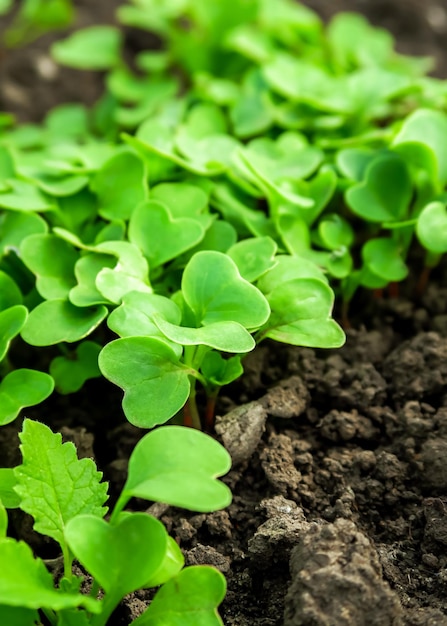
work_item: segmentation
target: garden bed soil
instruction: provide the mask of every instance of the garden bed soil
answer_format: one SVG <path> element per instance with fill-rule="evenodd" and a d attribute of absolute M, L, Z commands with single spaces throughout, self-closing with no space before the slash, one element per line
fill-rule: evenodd
<path fill-rule="evenodd" d="M 213 564 L 226 575 L 229 590 L 220 610 L 225 626 L 447 626 L 447 263 L 437 270 L 424 296 L 417 298 L 411 285 L 401 298 L 362 296 L 353 303 L 346 345 L 341 350 L 321 351 L 265 342 L 246 359 L 244 377 L 225 390 L 218 403 L 216 431 L 233 456 L 233 468 L 223 480 L 233 489 L 233 502 L 226 510 L 204 515 L 155 504 L 148 510 L 161 519 L 184 552 L 187 564 Z M 25 416 L 43 421 L 77 444 L 79 456 L 94 456 L 110 484 L 111 504 L 125 481 L 128 456 L 143 432 L 129 425 L 122 416 L 120 391 L 104 380 L 88 382 L 81 393 L 71 396 L 54 396 L 39 407 L 25 411 Z M 399 35 L 402 50 L 439 55 L 440 39 L 432 26 L 430 44 L 424 37 L 427 8 L 443 3 L 375 2 L 331 2 L 332 8 L 364 10 L 378 23 L 377 7 L 382 7 L 381 21 Z M 43 558 L 57 558 L 56 545 L 32 532 L 30 518 L 16 512 L 11 525 L 18 536 L 25 537 Z M 113 625 L 126 626 L 146 607 L 152 592 L 140 591 L 128 596 L 109 622 Z M 0 430 L 0 456 L 3 465 L 13 466 L 21 460 L 16 455 L 20 420 Z M 43 112 L 29 106 L 35 99 L 33 80 L 21 83 L 27 105 L 13 107 L 22 119 L 41 119 Z M 147 510 L 147 503 L 134 499 L 130 505 L 136 510 Z M 308 2 L 324 14 L 330 2 Z M 2 95 L 3 108 L 11 109 L 7 94 Z M 414 15 L 413 27 L 409 28 L 409 14 Z M 15 79 L 4 73 L 6 83 Z M 27 347 L 16 344 L 18 353 Z M 441 63 L 439 73 L 447 75 Z"/>

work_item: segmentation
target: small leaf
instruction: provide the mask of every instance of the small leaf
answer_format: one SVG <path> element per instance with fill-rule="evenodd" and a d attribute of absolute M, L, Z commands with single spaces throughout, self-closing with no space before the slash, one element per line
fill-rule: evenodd
<path fill-rule="evenodd" d="M 107 498 L 107 483 L 101 483 L 102 473 L 97 471 L 95 464 L 91 459 L 86 458 L 78 460 L 75 447 L 71 442 L 63 443 L 61 435 L 52 433 L 48 427 L 41 423 L 25 419 L 20 437 L 23 463 L 14 470 L 17 481 L 16 491 L 21 498 L 21 509 L 33 516 L 35 530 L 56 540 L 61 546 L 65 545 L 64 532 L 68 521 L 78 515 L 89 514 L 101 517 L 105 515 L 107 508 L 103 506 Z"/>
<path fill-rule="evenodd" d="M 267 296 L 272 312 L 270 318 L 262 331 L 262 335 L 281 342 L 302 346 L 322 348 L 334 348 L 342 346 L 346 340 L 342 329 L 331 317 L 334 295 L 329 286 L 323 282 L 312 278 L 299 278 L 277 284 Z"/>
<path fill-rule="evenodd" d="M 142 587 L 157 571 L 163 562 L 167 549 L 168 535 L 162 523 L 145 513 L 133 513 L 122 518 L 116 524 L 112 525 L 98 517 L 91 515 L 78 515 L 70 520 L 65 529 L 65 538 L 71 550 L 79 561 L 100 584 L 107 593 L 119 602 L 122 597 Z"/>
<path fill-rule="evenodd" d="M 222 622 L 217 613 L 217 608 L 224 598 L 226 590 L 226 584 L 224 576 L 217 570 L 209 566 L 194 566 L 185 568 L 174 578 L 165 583 L 155 596 L 147 610 L 138 618 L 132 622 L 132 626 L 163 626 L 169 624 L 169 626 L 222 626 Z"/>
<path fill-rule="evenodd" d="M 259 237 L 240 241 L 233 245 L 227 252 L 236 264 L 242 277 L 249 282 L 255 282 L 260 276 L 273 267 L 276 263 L 274 259 L 277 249 L 277 245 L 274 240 L 269 237 Z"/>
<path fill-rule="evenodd" d="M 346 193 L 346 201 L 355 214 L 371 222 L 390 222 L 404 219 L 409 209 L 412 193 L 412 184 L 408 169 L 404 161 L 396 155 L 378 156 L 367 168 L 365 181 L 350 187 Z"/>
<path fill-rule="evenodd" d="M 166 503 L 171 505 L 202 512 L 208 512 L 226 507 L 231 501 L 231 493 L 228 486 L 215 479 L 229 471 L 231 464 L 231 458 L 223 446 L 209 436 L 199 431 L 179 426 L 164 426 L 150 432 L 138 442 L 129 460 L 128 477 L 122 492 L 123 502 L 133 496 Z"/>
<path fill-rule="evenodd" d="M 84 341 L 77 347 L 75 351 L 68 356 L 55 357 L 51 362 L 49 371 L 55 382 L 56 387 L 59 393 L 66 394 L 75 392 L 82 388 L 85 381 L 93 378 L 100 377 L 101 373 L 98 366 L 98 356 L 101 349 L 100 345 L 94 342 L 88 341 Z"/>
<path fill-rule="evenodd" d="M 34 213 L 6 212 L 0 216 L 0 257 L 10 248 L 18 249 L 23 241 L 28 235 L 37 234 L 43 234 L 47 232 L 48 227 L 45 221 L 38 215 Z"/>
<path fill-rule="evenodd" d="M 36 287 L 41 296 L 47 300 L 64 298 L 75 284 L 74 267 L 79 255 L 69 243 L 52 234 L 29 235 L 21 244 L 21 258 L 27 266 L 36 276 Z"/>
<path fill-rule="evenodd" d="M 268 304 L 261 292 L 247 281 L 242 278 L 235 263 L 228 255 L 215 251 L 202 251 L 195 254 L 185 268 L 182 279 L 182 291 L 186 302 L 196 317 L 198 324 L 205 325 L 220 321 L 234 321 L 249 329 L 259 327 L 267 320 L 269 313 Z"/>
<path fill-rule="evenodd" d="M 190 391 L 189 370 L 179 362 L 179 356 L 166 342 L 154 337 L 127 337 L 107 343 L 99 355 L 99 368 L 106 378 L 124 390 L 123 409 L 128 420 L 137 427 L 150 428 L 165 422 L 173 416 L 184 406 Z"/>
<path fill-rule="evenodd" d="M 0 383 L 0 425 L 4 425 L 13 421 L 18 415 L 23 407 L 31 406 L 39 404 L 51 394 L 54 388 L 54 382 L 51 376 L 45 373 L 28 369 L 17 369 L 7 374 Z"/>
<path fill-rule="evenodd" d="M 52 47 L 52 54 L 55 60 L 62 64 L 79 69 L 104 70 L 111 68 L 119 64 L 120 60 L 121 32 L 116 28 L 111 26 L 93 26 L 77 31 L 66 39 L 55 43 Z"/>
<path fill-rule="evenodd" d="M 0 311 L 0 361 L 4 358 L 7 353 L 11 340 L 19 333 L 25 324 L 28 314 L 27 308 L 22 305 L 15 305 L 3 311 Z"/>
<path fill-rule="evenodd" d="M 48 300 L 40 304 L 30 312 L 26 323 L 21 333 L 22 338 L 31 345 L 38 346 L 46 346 L 56 344 L 64 341 L 69 342 L 79 341 L 91 333 L 103 320 L 107 315 L 107 310 L 105 306 L 100 306 L 93 308 L 79 308 L 65 300 Z"/>
<path fill-rule="evenodd" d="M 424 207 L 424 208 L 419 216 L 416 227 L 416 232 L 419 240 L 426 249 L 435 254 L 443 254 L 447 252 L 447 212 L 445 203 L 441 202 L 433 202 Z"/>
<path fill-rule="evenodd" d="M 98 197 L 99 203 L 99 214 L 104 218 L 110 220 L 129 219 L 133 211 L 139 204 L 147 199 L 148 191 L 146 177 L 146 169 L 144 163 L 135 153 L 129 151 L 116 154 L 103 165 L 92 180 L 91 187 Z"/>
<path fill-rule="evenodd" d="M 228 358 L 223 358 L 218 352 L 212 351 L 208 351 L 205 355 L 200 368 L 203 375 L 210 386 L 218 387 L 226 385 L 238 379 L 243 373 L 243 368 L 240 355 Z"/>
<path fill-rule="evenodd" d="M 31 549 L 27 544 L 8 538 L 0 539 L 0 561 L 3 565 L 0 569 L 0 617 L 7 612 L 3 613 L 4 607 L 17 607 L 20 611 L 10 613 L 14 618 L 18 615 L 26 613 L 25 609 L 32 609 L 45 608 L 57 610 L 79 606 L 85 606 L 90 612 L 98 613 L 102 610 L 100 603 L 85 595 L 62 592 L 54 588 L 52 577 L 45 567 L 42 560 L 33 556 Z M 28 626 L 29 622 L 20 622 L 20 626 L 24 623 Z M 5 622 L 5 624 L 14 624 L 14 622 Z"/>
<path fill-rule="evenodd" d="M 369 271 L 387 282 L 400 281 L 406 278 L 408 274 L 408 269 L 402 257 L 400 247 L 392 238 L 381 238 L 371 239 L 362 247 L 362 258 Z"/>
<path fill-rule="evenodd" d="M 148 259 L 151 267 L 156 267 L 176 257 L 198 243 L 203 237 L 205 232 L 199 221 L 191 218 L 180 218 L 174 219 L 170 214 L 168 208 L 158 201 L 152 200 L 138 206 L 132 214 L 129 225 L 129 240 L 140 248 Z"/>
<path fill-rule="evenodd" d="M 153 319 L 156 325 L 159 329 L 169 340 L 184 346 L 199 345 L 208 346 L 217 350 L 235 353 L 245 353 L 251 351 L 255 346 L 255 341 L 247 330 L 240 323 L 229 321 L 214 322 L 200 328 L 191 328 L 172 324 L 163 319 L 160 315 L 155 315 Z"/>
<path fill-rule="evenodd" d="M 33 184 L 22 180 L 10 179 L 8 182 L 10 188 L 7 192 L 0 193 L 0 207 L 12 210 L 24 212 L 41 212 L 55 209 L 55 203 L 47 195 L 42 192 Z"/>

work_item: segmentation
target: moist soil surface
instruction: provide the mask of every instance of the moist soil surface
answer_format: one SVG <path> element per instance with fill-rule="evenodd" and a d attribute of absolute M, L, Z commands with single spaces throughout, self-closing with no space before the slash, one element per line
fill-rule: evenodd
<path fill-rule="evenodd" d="M 225 390 L 217 405 L 216 434 L 232 454 L 233 468 L 223 480 L 233 489 L 233 503 L 225 510 L 205 516 L 154 503 L 148 511 L 161 519 L 184 552 L 187 564 L 213 564 L 226 575 L 229 591 L 219 610 L 225 626 L 447 626 L 447 263 L 434 272 L 425 294 L 416 297 L 412 284 L 405 285 L 400 296 L 361 294 L 352 304 L 346 345 L 338 351 L 321 351 L 265 342 L 246 359 L 244 377 Z M 79 456 L 94 457 L 110 484 L 111 505 L 125 481 L 128 457 L 143 432 L 128 424 L 121 413 L 121 392 L 105 381 L 89 381 L 80 394 L 55 397 L 24 415 L 44 422 L 77 444 Z M 93 75 L 50 69 L 45 51 L 51 38 L 47 36 L 22 51 L 5 53 L 0 72 L 2 82 L 1 109 L 15 112 L 21 120 L 40 120 L 51 106 L 64 100 L 92 101 L 101 90 L 101 80 Z M 362 11 L 376 24 L 390 28 L 397 37 L 401 52 L 434 55 L 438 61 L 437 75 L 447 76 L 447 60 L 442 48 L 447 26 L 446 2 L 314 0 L 307 3 L 326 17 L 340 9 Z M 41 557 L 55 560 L 58 547 L 33 532 L 30 518 L 17 513 L 12 516 L 13 533 L 28 540 Z M 114 626 L 126 626 L 147 607 L 152 592 L 142 591 L 127 597 L 109 622 Z M 17 464 L 19 420 L 0 430 L 0 456 L 3 466 Z M 79 2 L 83 23 L 112 20 L 112 2 Z M 27 347 L 16 343 L 15 356 L 22 361 Z M 132 500 L 133 510 L 147 510 L 147 502 Z M 421 270 L 416 261 L 413 277 Z"/>

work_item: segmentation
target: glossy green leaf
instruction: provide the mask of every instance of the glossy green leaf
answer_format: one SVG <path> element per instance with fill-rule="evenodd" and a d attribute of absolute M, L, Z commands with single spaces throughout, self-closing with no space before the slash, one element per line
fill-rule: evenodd
<path fill-rule="evenodd" d="M 184 346 L 199 345 L 204 345 L 221 351 L 237 353 L 243 353 L 251 351 L 255 346 L 255 342 L 249 332 L 239 323 L 231 321 L 219 321 L 212 323 L 200 328 L 192 328 L 171 324 L 157 314 L 153 319 L 159 330 L 171 341 Z"/>
<path fill-rule="evenodd" d="M 138 618 L 132 622 L 132 626 L 163 626 L 169 624 L 169 626 L 222 626 L 222 622 L 217 613 L 217 608 L 224 598 L 226 590 L 226 584 L 224 576 L 217 570 L 209 566 L 192 566 L 184 569 L 174 578 L 169 581 L 158 591 L 147 610 Z"/>
<path fill-rule="evenodd" d="M 208 200 L 208 194 L 199 186 L 178 182 L 176 183 L 162 183 L 152 188 L 150 194 L 151 199 L 156 200 L 165 205 L 168 209 L 173 218 L 190 217 L 201 214 L 207 206 Z"/>
<path fill-rule="evenodd" d="M 19 414 L 22 408 L 39 404 L 51 394 L 54 388 L 54 382 L 51 376 L 45 373 L 33 370 L 23 368 L 14 370 L 6 375 L 0 383 L 0 424 L 4 425 L 14 421 Z"/>
<path fill-rule="evenodd" d="M 16 305 L 22 304 L 23 300 L 22 294 L 18 286 L 14 280 L 6 273 L 0 270 L 0 312 Z"/>
<path fill-rule="evenodd" d="M 22 338 L 31 345 L 38 346 L 46 346 L 56 344 L 64 341 L 69 342 L 79 341 L 91 333 L 104 319 L 107 315 L 107 309 L 103 306 L 91 308 L 82 308 L 75 307 L 68 300 L 49 300 L 41 303 L 30 312 L 26 323 L 21 333 Z"/>
<path fill-rule="evenodd" d="M 135 154 L 131 152 L 120 152 L 107 161 L 96 174 L 91 183 L 91 189 L 98 195 L 99 205 L 99 214 L 108 220 L 129 219 L 133 211 L 139 204 L 147 199 L 148 194 L 146 169 L 142 160 Z"/>
<path fill-rule="evenodd" d="M 1 604 L 0 607 L 0 621 L 9 626 L 38 626 L 41 624 L 39 615 L 37 611 L 38 610 L 5 605 Z"/>
<path fill-rule="evenodd" d="M 199 221 L 191 218 L 173 218 L 170 214 L 168 208 L 158 201 L 152 200 L 136 208 L 131 217 L 129 227 L 129 240 L 140 248 L 148 259 L 151 267 L 156 267 L 174 258 L 197 244 L 203 237 L 205 232 Z"/>
<path fill-rule="evenodd" d="M 25 212 L 42 212 L 51 210 L 55 208 L 55 204 L 50 197 L 39 190 L 33 183 L 11 178 L 9 182 L 10 189 L 4 192 L 0 193 L 0 207 L 16 211 Z"/>
<path fill-rule="evenodd" d="M 145 513 L 136 513 L 124 517 L 113 526 L 95 515 L 78 515 L 69 521 L 65 529 L 65 538 L 75 556 L 100 584 L 107 594 L 115 598 L 117 604 L 123 596 L 140 588 L 155 574 L 162 564 L 167 551 L 168 535 L 162 523 Z"/>
<path fill-rule="evenodd" d="M 194 255 L 185 268 L 182 279 L 182 291 L 186 302 L 194 314 L 198 323 L 205 325 L 221 321 L 234 321 L 249 329 L 261 326 L 267 320 L 269 313 L 268 304 L 261 292 L 242 277 L 234 261 L 225 254 L 214 251 L 201 251 Z"/>
<path fill-rule="evenodd" d="M 21 257 L 26 265 L 36 276 L 36 287 L 41 296 L 48 300 L 65 298 L 70 290 L 75 284 L 74 267 L 79 255 L 70 244 L 56 236 L 51 234 L 36 235 L 28 236 L 21 244 Z"/>
<path fill-rule="evenodd" d="M 261 237 L 239 241 L 226 251 L 228 255 L 235 262 L 242 277 L 249 282 L 254 282 L 263 274 L 275 265 L 274 257 L 277 249 L 277 245 L 274 240 L 269 237 Z"/>
<path fill-rule="evenodd" d="M 223 446 L 209 436 L 199 431 L 179 426 L 164 426 L 152 431 L 144 436 L 137 444 L 129 460 L 128 478 L 123 489 L 121 502 L 123 506 L 128 499 L 133 496 L 156 501 L 165 502 L 171 505 L 202 512 L 208 512 L 226 507 L 231 502 L 231 492 L 227 486 L 216 479 L 229 471 L 231 464 L 231 458 Z"/>
<path fill-rule="evenodd" d="M 158 424 L 164 423 L 173 416 L 184 406 L 190 391 L 189 370 L 179 362 L 179 356 L 166 342 L 154 337 L 134 337 L 121 338 L 106 344 L 99 356 L 99 368 L 106 378 L 124 390 L 123 409 L 128 420 L 138 427 L 151 428 Z"/>
<path fill-rule="evenodd" d="M 240 356 L 235 356 L 228 358 L 223 358 L 218 352 L 210 351 L 205 354 L 204 360 L 203 358 L 200 369 L 208 384 L 212 387 L 218 387 L 226 385 L 232 382 L 241 376 L 244 372 Z"/>
<path fill-rule="evenodd" d="M 267 296 L 272 312 L 270 317 L 261 335 L 278 341 L 295 345 L 322 348 L 336 348 L 342 346 L 345 340 L 344 332 L 338 324 L 331 318 L 331 314 L 335 296 L 329 286 L 321 281 L 311 278 L 299 278 L 278 284 Z"/>
<path fill-rule="evenodd" d="M 393 155 L 378 156 L 367 168 L 364 181 L 349 188 L 346 193 L 346 201 L 355 214 L 368 221 L 375 222 L 390 222 L 403 219 L 407 214 L 412 196 L 412 184 L 408 169 L 405 163 L 400 157 Z"/>
<path fill-rule="evenodd" d="M 408 274 L 408 269 L 402 257 L 399 245 L 392 238 L 376 238 L 368 241 L 362 248 L 362 258 L 369 271 L 387 282 L 400 281 L 404 279 Z"/>
<path fill-rule="evenodd" d="M 447 212 L 445 204 L 441 202 L 432 202 L 425 207 L 419 216 L 416 227 L 416 232 L 419 240 L 426 249 L 435 254 L 443 254 L 447 252 Z"/>
<path fill-rule="evenodd" d="M 150 588 L 162 585 L 180 572 L 184 565 L 185 559 L 179 546 L 173 537 L 167 536 L 167 547 L 164 559 L 163 561 L 157 570 L 144 585 L 144 588 Z"/>
<path fill-rule="evenodd" d="M 18 249 L 21 243 L 28 235 L 39 234 L 44 234 L 48 231 L 48 227 L 45 221 L 39 215 L 32 213 L 6 212 L 0 216 L 0 256 L 4 254 L 7 249 L 11 247 Z"/>

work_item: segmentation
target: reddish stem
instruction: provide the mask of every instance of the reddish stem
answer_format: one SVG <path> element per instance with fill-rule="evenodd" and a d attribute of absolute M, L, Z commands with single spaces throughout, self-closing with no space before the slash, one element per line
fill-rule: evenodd
<path fill-rule="evenodd" d="M 190 406 L 189 399 L 188 399 L 183 408 L 183 425 L 187 427 L 193 427 L 193 423 Z"/>
<path fill-rule="evenodd" d="M 215 411 L 216 401 L 217 395 L 212 395 L 207 397 L 206 409 L 205 414 L 205 431 L 209 433 L 214 432 L 215 418 Z"/>
<path fill-rule="evenodd" d="M 390 282 L 388 286 L 388 293 L 391 299 L 392 298 L 398 298 L 399 296 L 399 284 L 396 282 Z"/>
<path fill-rule="evenodd" d="M 416 286 L 416 292 L 417 296 L 421 296 L 425 293 L 429 279 L 431 271 L 432 268 L 428 266 L 425 266 L 420 275 Z"/>

